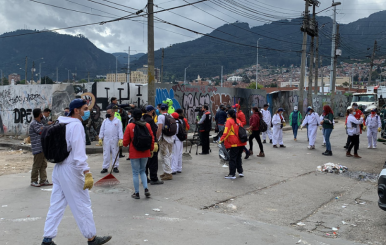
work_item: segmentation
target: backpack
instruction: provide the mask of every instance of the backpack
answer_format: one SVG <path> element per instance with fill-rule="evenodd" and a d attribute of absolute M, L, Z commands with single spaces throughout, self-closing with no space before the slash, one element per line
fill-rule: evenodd
<path fill-rule="evenodd" d="M 266 132 L 268 127 L 264 120 L 261 118 L 260 119 L 259 124 L 259 128 L 260 132 Z"/>
<path fill-rule="evenodd" d="M 179 125 L 177 135 L 176 135 L 179 140 L 181 141 L 185 141 L 187 138 L 187 133 L 185 127 L 186 129 L 185 122 L 180 123 L 182 122 L 179 120 L 177 120 L 177 122 Z"/>
<path fill-rule="evenodd" d="M 177 127 L 176 120 L 171 116 L 167 114 L 165 114 L 165 122 L 163 126 L 162 133 L 166 136 L 172 136 L 176 134 L 177 132 Z"/>
<path fill-rule="evenodd" d="M 152 140 L 152 136 L 151 136 L 149 131 L 147 127 L 134 122 L 135 126 L 134 131 L 133 145 L 136 150 L 139 151 L 146 151 L 151 149 Z"/>
<path fill-rule="evenodd" d="M 44 127 L 41 135 L 41 139 L 42 149 L 45 157 L 49 162 L 54 163 L 61 163 L 69 156 L 70 152 L 67 151 L 66 130 L 66 125 L 68 125 L 64 123 L 60 123 L 57 121 L 50 125 Z"/>
<path fill-rule="evenodd" d="M 239 127 L 238 134 L 238 136 L 239 138 L 242 143 L 244 143 L 248 141 L 248 135 L 246 129 L 237 123 L 236 119 L 235 122 Z"/>

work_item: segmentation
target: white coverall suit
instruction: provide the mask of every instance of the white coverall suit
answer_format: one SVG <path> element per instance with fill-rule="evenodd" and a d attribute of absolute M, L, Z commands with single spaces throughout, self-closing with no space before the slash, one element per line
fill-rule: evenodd
<path fill-rule="evenodd" d="M 381 128 L 382 124 L 381 125 L 381 120 L 379 115 L 374 115 L 374 117 L 371 116 L 373 115 L 369 115 L 366 119 L 367 132 L 368 142 L 368 147 L 374 146 L 372 147 L 376 148 L 377 146 L 377 138 L 378 128 Z"/>
<path fill-rule="evenodd" d="M 74 118 L 62 116 L 58 119 L 60 123 L 68 123 L 66 126 L 66 135 L 67 149 L 70 153 L 68 157 L 61 163 L 55 164 L 52 175 L 53 187 L 51 196 L 50 205 L 45 224 L 44 233 L 44 238 L 55 238 L 57 235 L 58 228 L 68 203 L 70 207 L 71 211 L 80 230 L 84 237 L 88 239 L 93 238 L 96 234 L 96 229 L 93 217 L 93 213 L 91 207 L 91 202 L 88 189 L 83 190 L 85 179 L 84 172 L 90 169 L 87 162 L 87 158 L 85 146 L 85 133 L 81 120 Z"/>
<path fill-rule="evenodd" d="M 302 125 L 300 125 L 304 127 L 307 123 L 308 125 L 308 130 L 309 146 L 314 147 L 315 145 L 316 137 L 317 133 L 317 129 L 320 124 L 320 119 L 319 115 L 315 112 L 314 112 L 309 115 L 306 115 L 305 119 L 303 121 Z"/>
<path fill-rule="evenodd" d="M 262 139 L 265 140 L 266 140 L 266 136 L 268 135 L 269 139 L 272 140 L 272 136 L 271 121 L 271 114 L 269 110 L 266 110 L 262 109 L 261 112 L 262 113 L 264 122 L 267 124 L 267 131 L 262 133 Z"/>
<path fill-rule="evenodd" d="M 178 139 L 177 135 L 179 128 L 179 127 L 184 125 L 181 119 L 177 119 L 180 123 L 177 122 L 177 133 L 173 136 L 174 140 L 173 150 L 172 155 L 172 159 L 171 168 L 173 173 L 177 172 L 178 171 L 182 171 L 182 160 L 183 146 L 183 142 Z"/>
<path fill-rule="evenodd" d="M 115 119 L 111 120 L 107 117 L 103 122 L 101 127 L 100 130 L 99 138 L 103 138 L 103 169 L 109 169 L 110 165 L 111 157 L 112 159 L 112 164 L 114 164 L 115 159 L 119 150 L 118 141 L 123 138 L 122 124 L 120 120 L 114 117 L 114 118 Z M 115 164 L 114 168 L 118 168 L 119 164 L 119 157 L 118 157 Z"/>
<path fill-rule="evenodd" d="M 278 144 L 283 145 L 283 132 L 281 126 L 282 122 L 285 122 L 283 115 L 280 116 L 284 119 L 281 119 L 279 114 L 277 112 L 273 117 L 272 119 L 273 129 L 272 141 L 274 146 Z"/>

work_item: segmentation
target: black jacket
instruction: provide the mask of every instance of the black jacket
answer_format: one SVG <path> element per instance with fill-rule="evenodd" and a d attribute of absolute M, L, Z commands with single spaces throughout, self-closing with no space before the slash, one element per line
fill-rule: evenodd
<path fill-rule="evenodd" d="M 152 130 L 154 135 L 155 141 L 157 141 L 156 136 L 156 132 L 157 134 L 158 127 L 155 123 L 153 118 L 149 115 L 148 114 L 144 114 L 143 116 L 143 120 L 150 124 L 150 126 Z"/>

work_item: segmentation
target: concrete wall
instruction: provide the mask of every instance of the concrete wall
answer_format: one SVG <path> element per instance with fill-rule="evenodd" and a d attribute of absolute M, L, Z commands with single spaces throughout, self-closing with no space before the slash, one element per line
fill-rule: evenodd
<path fill-rule="evenodd" d="M 117 97 L 121 105 L 130 103 L 140 106 L 149 104 L 156 105 L 169 98 L 173 100 L 175 109 L 183 108 L 190 124 L 194 123 L 198 114 L 195 110 L 201 108 L 204 104 L 208 104 L 213 115 L 221 104 L 228 104 L 232 105 L 239 103 L 248 120 L 253 106 L 261 107 L 268 102 L 272 112 L 282 107 L 286 110 L 284 114 L 287 119 L 294 106 L 298 104 L 298 91 L 281 91 L 268 94 L 263 90 L 256 90 L 207 86 L 195 86 L 156 84 L 156 96 L 155 101 L 149 102 L 147 96 L 147 84 L 127 84 L 104 82 L 82 84 L 28 85 L 6 86 L 1 87 L 0 96 L 0 133 L 10 135 L 28 135 L 28 125 L 33 120 L 32 112 L 33 108 L 50 108 L 53 112 L 53 119 L 57 118 L 69 104 L 72 99 L 79 95 L 88 101 L 89 108 L 93 109 L 92 119 L 94 123 L 91 130 L 92 137 L 98 134 L 99 128 L 105 117 L 105 110 L 110 101 L 111 97 Z M 336 94 L 334 109 L 335 115 L 344 114 L 349 101 L 346 96 Z M 321 113 L 323 105 L 330 103 L 330 97 L 319 95 L 313 97 L 313 106 L 317 112 Z M 304 93 L 303 111 L 307 110 L 307 97 Z"/>

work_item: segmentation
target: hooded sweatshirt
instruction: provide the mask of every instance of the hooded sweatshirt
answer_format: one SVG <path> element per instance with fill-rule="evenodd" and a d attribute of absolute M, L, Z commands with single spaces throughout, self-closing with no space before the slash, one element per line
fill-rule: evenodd
<path fill-rule="evenodd" d="M 69 156 L 60 164 L 71 164 L 73 168 L 82 172 L 86 171 L 90 169 L 86 161 L 88 158 L 86 154 L 85 133 L 84 128 L 82 124 L 82 121 L 76 118 L 60 116 L 58 119 L 60 123 L 66 123 L 66 133 L 67 151 L 70 152 Z"/>

